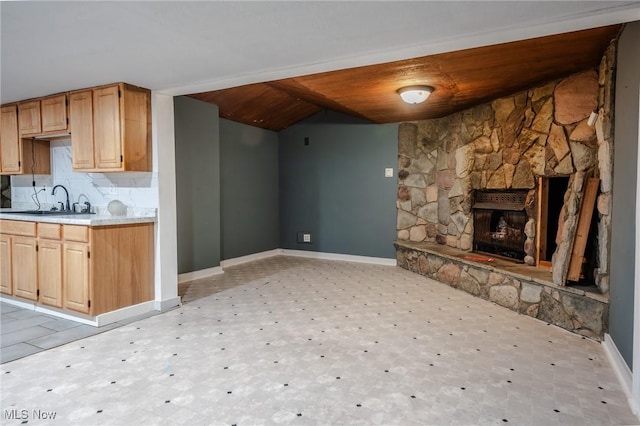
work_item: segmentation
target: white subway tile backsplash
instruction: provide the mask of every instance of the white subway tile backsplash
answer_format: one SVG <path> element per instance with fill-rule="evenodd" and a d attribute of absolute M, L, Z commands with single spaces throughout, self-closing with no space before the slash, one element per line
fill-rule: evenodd
<path fill-rule="evenodd" d="M 55 196 L 51 195 L 52 187 L 58 184 L 64 185 L 68 190 L 71 203 L 89 201 L 92 205 L 105 210 L 110 201 L 117 199 L 123 202 L 130 210 L 149 209 L 154 209 L 158 207 L 158 181 L 157 172 L 91 173 L 79 173 L 72 170 L 71 140 L 51 141 L 52 159 L 52 175 L 36 175 L 34 180 L 31 175 L 12 176 L 12 206 L 19 208 L 35 208 L 33 179 L 36 183 L 36 189 L 40 203 L 46 208 L 64 200 L 64 191 L 57 191 Z"/>

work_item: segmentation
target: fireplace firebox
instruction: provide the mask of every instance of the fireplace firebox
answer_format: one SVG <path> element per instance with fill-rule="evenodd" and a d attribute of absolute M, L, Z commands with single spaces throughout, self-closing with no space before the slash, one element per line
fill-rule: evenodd
<path fill-rule="evenodd" d="M 473 210 L 474 228 L 473 246 L 475 251 L 496 255 L 523 262 L 526 254 L 524 248 L 526 239 L 525 228 L 527 217 L 525 206 L 528 191 L 475 191 L 474 196 Z"/>

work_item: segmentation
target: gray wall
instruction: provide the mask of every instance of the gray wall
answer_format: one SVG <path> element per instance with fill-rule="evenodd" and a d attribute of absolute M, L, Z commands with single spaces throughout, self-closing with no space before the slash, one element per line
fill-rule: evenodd
<path fill-rule="evenodd" d="M 178 273 L 190 272 L 218 266 L 220 262 L 220 154 L 218 107 L 189 97 L 174 97 L 175 117 L 176 169 Z"/>
<path fill-rule="evenodd" d="M 389 258 L 395 258 L 395 250 L 392 244 L 395 239 L 397 172 L 397 124 L 383 125 L 365 124 L 337 114 L 321 113 L 308 120 L 297 124 L 279 133 L 280 141 L 280 244 L 281 248 Z M 297 232 L 312 233 L 312 244 L 306 244 L 297 242 Z M 387 166 L 394 169 L 394 178 L 384 178 L 384 170 Z M 304 138 L 309 137 L 309 145 L 305 147 Z"/>
<path fill-rule="evenodd" d="M 619 40 L 616 81 L 615 108 L 613 192 L 610 301 L 609 332 L 618 349 L 628 365 L 632 368 L 633 338 L 635 242 L 636 194 L 636 175 L 638 171 L 637 157 L 638 143 L 638 125 L 640 81 L 640 22 L 634 22 L 626 26 Z"/>
<path fill-rule="evenodd" d="M 220 119 L 221 218 L 222 236 L 222 259 L 228 259 L 279 248 L 279 210 L 278 187 L 278 133 L 222 119 Z"/>

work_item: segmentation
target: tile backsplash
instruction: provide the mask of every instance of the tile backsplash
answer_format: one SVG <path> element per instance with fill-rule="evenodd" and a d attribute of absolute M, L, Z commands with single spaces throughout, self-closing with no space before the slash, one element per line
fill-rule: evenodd
<path fill-rule="evenodd" d="M 70 203 L 88 201 L 99 211 L 103 211 L 111 200 L 121 200 L 130 210 L 153 209 L 158 208 L 158 179 L 157 172 L 83 173 L 72 171 L 71 140 L 51 141 L 51 151 L 52 171 L 51 175 L 36 175 L 34 180 L 31 174 L 11 176 L 12 189 L 11 194 L 13 208 L 37 208 L 32 181 L 36 182 L 35 190 L 39 201 L 43 208 L 49 208 L 57 202 L 65 200 L 64 191 L 58 189 L 55 196 L 51 195 L 53 186 L 60 184 L 66 187 L 69 192 Z"/>

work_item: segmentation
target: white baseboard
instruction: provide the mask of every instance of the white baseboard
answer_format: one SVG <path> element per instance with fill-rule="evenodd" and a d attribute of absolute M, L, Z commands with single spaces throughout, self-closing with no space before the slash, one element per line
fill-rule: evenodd
<path fill-rule="evenodd" d="M 286 256 L 301 257 L 316 259 L 331 260 L 343 261 L 391 266 L 397 266 L 397 260 L 395 259 L 364 256 L 340 254 L 336 253 L 330 253 L 310 251 L 298 250 L 282 249 L 281 254 Z"/>
<path fill-rule="evenodd" d="M 178 275 L 178 284 L 191 281 L 221 274 L 224 272 L 221 266 L 216 266 L 218 267 L 214 267 L 196 271 L 184 273 Z"/>
<path fill-rule="evenodd" d="M 229 267 L 249 262 L 268 258 L 276 256 L 282 254 L 282 249 L 274 249 L 266 251 L 263 252 L 255 253 L 235 258 L 224 260 L 220 262 L 222 269 Z"/>
<path fill-rule="evenodd" d="M 632 396 L 632 373 L 630 369 L 619 351 L 610 335 L 605 332 L 605 338 L 602 344 L 605 352 L 627 398 L 631 409 L 636 416 L 640 415 L 638 408 L 639 408 Z"/>
<path fill-rule="evenodd" d="M 158 301 L 158 300 L 154 301 L 154 310 L 162 312 L 181 305 L 181 296 L 177 296 L 172 298 Z"/>
<path fill-rule="evenodd" d="M 149 301 L 119 309 L 95 316 L 96 323 L 99 327 L 127 319 L 139 315 L 150 312 L 155 310 L 155 301 Z"/>
<path fill-rule="evenodd" d="M 0 296 L 0 302 L 2 302 L 15 306 L 25 309 L 32 310 L 36 311 L 35 310 L 37 305 L 36 304 L 32 302 L 28 302 L 20 300 L 15 299 L 9 296 L 10 297 L 4 296 Z"/>

